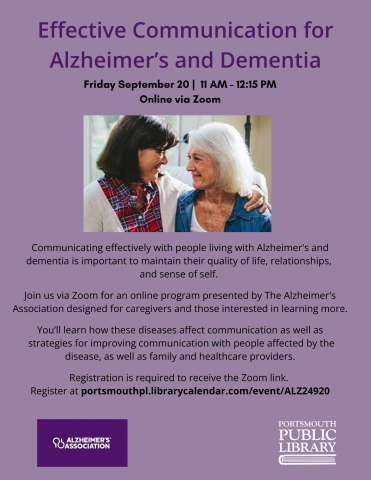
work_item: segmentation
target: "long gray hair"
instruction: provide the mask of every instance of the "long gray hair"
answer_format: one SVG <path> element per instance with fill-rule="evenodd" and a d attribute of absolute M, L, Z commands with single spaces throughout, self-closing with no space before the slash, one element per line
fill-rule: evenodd
<path fill-rule="evenodd" d="M 251 193 L 253 184 L 254 165 L 244 141 L 242 137 L 235 128 L 227 124 L 215 122 L 207 124 L 196 130 L 190 132 L 189 139 L 189 147 L 197 150 L 211 157 L 216 167 L 217 172 L 217 186 L 225 191 L 229 193 L 238 193 L 241 197 Z"/>

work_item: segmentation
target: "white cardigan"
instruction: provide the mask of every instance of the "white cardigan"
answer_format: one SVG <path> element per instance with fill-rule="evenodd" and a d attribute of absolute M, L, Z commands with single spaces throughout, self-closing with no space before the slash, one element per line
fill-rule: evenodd
<path fill-rule="evenodd" d="M 84 189 L 84 232 L 124 232 L 120 221 L 97 181 L 94 181 Z M 166 172 L 156 180 L 159 190 L 160 206 L 163 228 L 163 232 L 175 232 L 175 220 L 178 196 L 192 189 L 192 188 L 176 179 Z"/>

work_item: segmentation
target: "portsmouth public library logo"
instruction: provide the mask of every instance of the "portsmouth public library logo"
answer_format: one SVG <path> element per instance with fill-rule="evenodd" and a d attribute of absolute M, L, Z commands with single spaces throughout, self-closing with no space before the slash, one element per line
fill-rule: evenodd
<path fill-rule="evenodd" d="M 278 460 L 281 465 L 336 465 L 336 455 L 335 451 L 336 443 L 336 421 L 279 421 L 279 451 L 280 455 Z"/>
<path fill-rule="evenodd" d="M 37 421 L 37 467 L 74 467 L 78 466 L 95 467 L 126 467 L 128 463 L 127 453 L 128 449 L 127 420 L 120 419 L 98 420 L 64 420 L 46 419 Z"/>

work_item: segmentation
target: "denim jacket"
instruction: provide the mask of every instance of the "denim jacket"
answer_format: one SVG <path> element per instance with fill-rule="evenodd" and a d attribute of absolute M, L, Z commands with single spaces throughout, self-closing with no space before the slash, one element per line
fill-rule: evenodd
<path fill-rule="evenodd" d="M 271 214 L 267 209 L 262 215 L 258 209 L 248 212 L 244 209 L 244 206 L 248 201 L 247 197 L 241 197 L 237 195 L 235 204 L 230 216 L 226 222 L 224 232 L 271 232 Z M 198 190 L 193 190 L 183 194 L 179 197 L 178 202 L 175 225 L 175 232 L 190 232 L 192 213 L 196 197 L 200 191 Z"/>

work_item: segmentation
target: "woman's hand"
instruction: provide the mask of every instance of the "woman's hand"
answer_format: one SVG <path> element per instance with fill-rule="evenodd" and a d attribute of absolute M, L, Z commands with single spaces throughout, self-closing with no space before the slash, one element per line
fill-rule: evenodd
<path fill-rule="evenodd" d="M 261 207 L 259 211 L 260 213 L 264 213 L 266 211 L 267 207 L 271 213 L 272 209 L 271 205 L 267 202 L 267 198 L 260 188 L 259 187 L 255 185 L 252 194 L 249 194 L 247 198 L 248 198 L 249 201 L 244 205 L 245 210 L 247 211 L 251 211 L 254 209 Z"/>

